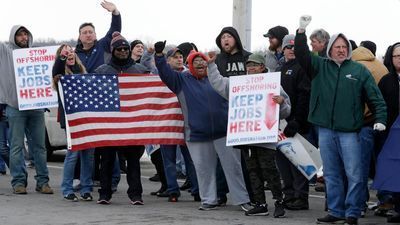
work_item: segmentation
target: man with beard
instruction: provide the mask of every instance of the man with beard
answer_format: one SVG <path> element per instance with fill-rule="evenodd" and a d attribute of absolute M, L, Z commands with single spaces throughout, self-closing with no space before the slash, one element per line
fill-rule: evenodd
<path fill-rule="evenodd" d="M 238 75 L 246 75 L 246 62 L 249 57 L 252 53 L 249 52 L 244 49 L 240 39 L 240 37 L 236 29 L 232 27 L 224 27 L 219 34 L 216 39 L 216 43 L 221 51 L 219 54 L 217 54 L 215 62 L 221 74 L 226 77 Z M 217 182 L 218 204 L 221 206 L 225 205 L 227 201 L 226 195 L 229 191 L 223 171 L 221 165 L 220 161 L 218 160 L 216 171 L 217 175 Z M 242 157 L 241 161 L 242 165 L 243 173 L 246 185 L 250 198 L 252 200 L 252 192 L 249 179 L 245 161 Z"/>
<path fill-rule="evenodd" d="M 284 36 L 288 34 L 288 30 L 286 27 L 280 26 L 276 26 L 270 29 L 269 29 L 267 33 L 262 36 L 269 38 L 269 47 L 266 53 L 265 58 L 265 64 L 271 73 L 272 72 L 278 71 L 278 67 L 281 67 L 284 61 L 283 59 L 282 42 Z"/>
<path fill-rule="evenodd" d="M 9 44 L 0 44 L 0 71 L 2 71 L 2 76 L 0 76 L 0 103 L 7 104 L 6 109 L 6 115 L 8 119 L 10 132 L 10 172 L 12 176 L 11 184 L 15 194 L 27 194 L 26 188 L 27 184 L 27 171 L 24 162 L 24 156 L 23 152 L 24 146 L 24 136 L 27 135 L 31 137 L 31 144 L 32 148 L 28 151 L 32 151 L 37 175 L 35 177 L 37 182 L 35 190 L 44 194 L 54 194 L 48 183 L 49 181 L 47 163 L 47 158 L 45 144 L 45 133 L 44 110 L 42 109 L 20 111 L 18 105 L 18 100 L 16 88 L 16 82 L 14 73 L 13 54 L 13 49 L 27 48 L 31 47 L 33 42 L 31 32 L 23 26 L 19 25 L 15 25 L 11 30 Z M 25 133 L 29 130 L 29 134 Z"/>
<path fill-rule="evenodd" d="M 142 189 L 140 167 L 140 159 L 144 152 L 144 146 L 138 145 L 133 146 L 111 146 L 96 148 L 96 150 L 100 152 L 101 158 L 100 184 L 98 204 L 109 204 L 112 196 L 112 175 L 114 166 L 116 162 L 116 153 L 124 155 L 127 161 L 127 182 L 129 187 L 127 192 L 132 205 L 143 205 L 142 194 L 143 190 Z M 112 56 L 110 61 L 108 64 L 104 64 L 97 68 L 95 72 L 99 74 L 117 74 L 121 73 L 140 74 L 149 72 L 145 67 L 140 64 L 135 63 L 131 57 L 130 46 L 124 37 L 121 36 L 119 32 L 113 32 L 112 37 L 110 51 Z"/>
<path fill-rule="evenodd" d="M 234 205 L 239 205 L 243 208 L 248 208 L 250 200 L 244 182 L 240 160 L 241 160 L 240 150 L 225 146 L 227 124 L 228 102 L 217 93 L 212 88 L 207 77 L 207 58 L 203 53 L 192 51 L 187 60 L 190 71 L 180 72 L 173 71 L 166 61 L 162 52 L 165 47 L 165 41 L 155 43 L 155 50 L 156 54 L 155 59 L 161 80 L 176 94 L 182 106 L 183 113 L 185 120 L 185 131 L 186 143 L 194 163 L 198 180 L 201 202 L 200 210 L 209 210 L 217 208 L 216 177 L 215 170 L 217 163 L 217 155 L 220 157 Z"/>

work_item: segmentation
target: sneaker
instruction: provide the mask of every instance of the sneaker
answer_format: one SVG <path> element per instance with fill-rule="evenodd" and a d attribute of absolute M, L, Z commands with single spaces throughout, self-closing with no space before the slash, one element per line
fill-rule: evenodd
<path fill-rule="evenodd" d="M 178 202 L 178 197 L 179 199 L 180 194 L 176 193 L 171 193 L 168 198 L 168 202 Z"/>
<path fill-rule="evenodd" d="M 254 207 L 249 203 L 242 203 L 244 204 L 240 204 L 241 209 L 246 212 L 247 212 L 253 209 Z"/>
<path fill-rule="evenodd" d="M 199 193 L 195 194 L 192 194 L 192 195 L 194 199 L 194 201 L 198 202 L 202 201 L 201 200 Z"/>
<path fill-rule="evenodd" d="M 160 178 L 158 174 L 156 174 L 148 179 L 151 181 L 156 182 L 160 182 Z"/>
<path fill-rule="evenodd" d="M 259 204 L 257 205 L 252 209 L 246 212 L 245 213 L 246 216 L 265 216 L 269 215 L 268 209 L 268 205 L 266 204 Z"/>
<path fill-rule="evenodd" d="M 151 195 L 155 196 L 161 193 L 166 191 L 166 188 L 162 187 L 158 190 L 153 192 L 150 192 L 150 196 Z"/>
<path fill-rule="evenodd" d="M 328 214 L 324 217 L 318 218 L 316 221 L 317 224 L 344 224 L 345 222 L 346 221 L 342 218 L 339 218 Z"/>
<path fill-rule="evenodd" d="M 293 201 L 286 203 L 285 208 L 291 210 L 308 210 L 309 208 L 309 204 L 307 199 L 298 198 Z"/>
<path fill-rule="evenodd" d="M 144 204 L 143 200 L 139 199 L 141 200 L 132 200 L 131 199 L 130 204 L 135 205 L 144 205 Z"/>
<path fill-rule="evenodd" d="M 226 206 L 227 200 L 227 199 L 226 195 L 219 197 L 217 201 L 217 205 L 220 207 Z"/>
<path fill-rule="evenodd" d="M 344 224 L 347 225 L 357 225 L 358 223 L 358 219 L 354 217 L 349 217 L 347 218 L 346 219 L 346 220 Z"/>
<path fill-rule="evenodd" d="M 86 201 L 92 201 L 93 199 L 93 198 L 90 193 L 83 193 L 85 194 L 81 195 L 81 200 Z"/>
<path fill-rule="evenodd" d="M 36 189 L 36 191 L 41 193 L 44 194 L 52 194 L 54 193 L 50 186 L 47 184 L 45 184 L 40 187 L 36 187 L 35 191 Z"/>
<path fill-rule="evenodd" d="M 213 205 L 205 203 L 203 203 L 199 208 L 199 210 L 207 211 L 217 209 L 217 205 Z"/>
<path fill-rule="evenodd" d="M 162 192 L 161 192 L 157 194 L 157 197 L 169 197 L 169 193 L 166 191 Z"/>
<path fill-rule="evenodd" d="M 394 215 L 387 218 L 387 223 L 400 223 L 400 214 L 398 213 Z"/>
<path fill-rule="evenodd" d="M 186 179 L 185 183 L 178 189 L 183 190 L 187 190 L 191 188 L 192 187 L 191 183 L 189 179 Z"/>
<path fill-rule="evenodd" d="M 13 188 L 13 193 L 16 194 L 27 194 L 26 188 L 23 186 L 17 186 Z"/>
<path fill-rule="evenodd" d="M 64 195 L 64 200 L 74 202 L 78 202 L 78 200 L 77 196 L 73 193 L 69 194 L 65 196 Z"/>
<path fill-rule="evenodd" d="M 97 202 L 97 204 L 107 205 L 111 203 L 110 201 L 111 199 L 104 196 L 100 196 L 100 197 Z"/>
<path fill-rule="evenodd" d="M 281 218 L 285 216 L 285 212 L 284 207 L 282 201 L 275 201 L 274 205 L 275 205 L 274 213 L 273 214 L 274 218 Z"/>

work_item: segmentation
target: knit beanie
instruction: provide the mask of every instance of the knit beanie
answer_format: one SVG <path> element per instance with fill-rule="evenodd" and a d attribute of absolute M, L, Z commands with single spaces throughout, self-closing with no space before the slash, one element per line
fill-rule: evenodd
<path fill-rule="evenodd" d="M 144 46 L 143 42 L 140 40 L 135 40 L 130 43 L 130 47 L 131 51 L 132 51 L 134 47 L 138 44 L 142 44 Z"/>
<path fill-rule="evenodd" d="M 177 48 L 181 50 L 183 56 L 184 62 L 184 63 L 187 62 L 187 58 L 191 51 L 193 50 L 198 51 L 197 47 L 194 43 L 184 42 L 177 46 Z"/>
<path fill-rule="evenodd" d="M 193 64 L 194 59 L 198 57 L 202 57 L 205 61 L 208 61 L 208 57 L 202 53 L 194 50 L 192 50 L 188 56 L 187 59 L 187 65 L 188 63 L 190 73 L 198 79 L 200 79 L 203 77 L 199 77 L 195 71 Z"/>
<path fill-rule="evenodd" d="M 114 50 L 114 49 L 119 47 L 124 46 L 130 49 L 130 46 L 128 42 L 120 33 L 121 32 L 115 31 L 112 35 L 112 39 L 110 45 L 110 49 L 112 54 Z"/>

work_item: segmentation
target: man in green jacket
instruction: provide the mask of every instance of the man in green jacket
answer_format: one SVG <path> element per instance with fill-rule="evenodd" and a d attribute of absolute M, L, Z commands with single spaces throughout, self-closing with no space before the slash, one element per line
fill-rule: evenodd
<path fill-rule="evenodd" d="M 386 118 L 386 104 L 370 73 L 363 65 L 351 60 L 351 45 L 347 38 L 341 33 L 332 36 L 327 46 L 327 59 L 310 54 L 307 44 L 307 38 L 304 30 L 311 20 L 311 16 L 301 16 L 300 25 L 295 38 L 295 55 L 302 67 L 307 71 L 311 71 L 310 75 L 312 80 L 310 104 L 308 120 L 319 128 L 319 142 L 321 157 L 323 162 L 329 212 L 327 216 L 317 219 L 317 223 L 339 223 L 356 224 L 361 212 L 362 201 L 361 197 L 364 189 L 362 179 L 362 163 L 361 158 L 362 150 L 358 133 L 363 125 L 364 106 L 366 102 L 375 114 L 374 130 L 380 131 L 385 130 Z"/>

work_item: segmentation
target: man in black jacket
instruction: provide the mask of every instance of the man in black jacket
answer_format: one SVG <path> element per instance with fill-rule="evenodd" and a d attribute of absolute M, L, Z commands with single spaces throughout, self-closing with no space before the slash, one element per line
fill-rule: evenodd
<path fill-rule="evenodd" d="M 284 63 L 281 69 L 281 84 L 286 93 L 289 95 L 292 106 L 291 115 L 286 119 L 288 123 L 284 130 L 285 137 L 293 137 L 297 132 L 308 139 L 309 125 L 307 121 L 310 93 L 310 89 L 311 83 L 305 72 L 297 61 L 294 54 L 294 40 L 295 36 L 292 34 L 284 36 L 282 47 L 284 55 Z M 283 183 L 283 191 L 285 195 L 284 202 L 286 208 L 293 210 L 303 210 L 309 208 L 308 200 L 309 186 L 309 181 L 300 172 L 285 156 L 282 152 L 277 151 L 276 159 Z"/>

